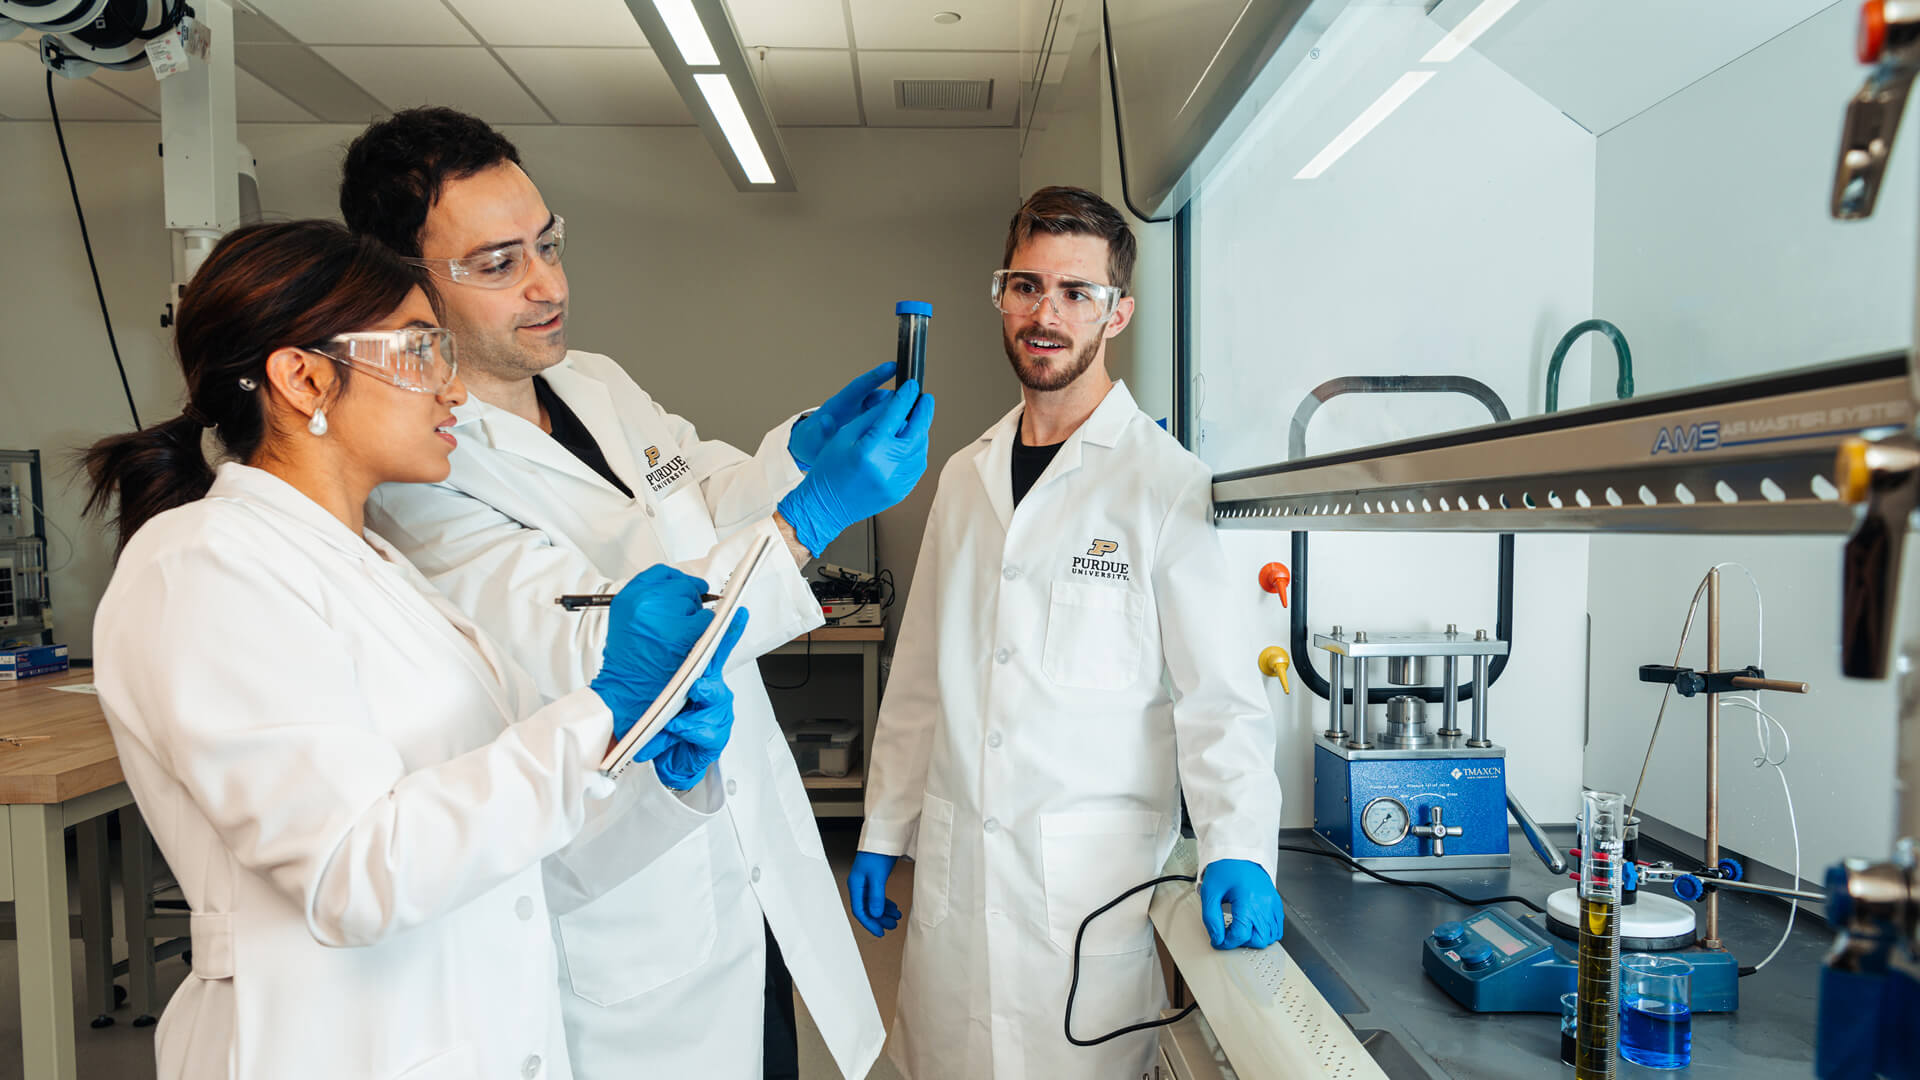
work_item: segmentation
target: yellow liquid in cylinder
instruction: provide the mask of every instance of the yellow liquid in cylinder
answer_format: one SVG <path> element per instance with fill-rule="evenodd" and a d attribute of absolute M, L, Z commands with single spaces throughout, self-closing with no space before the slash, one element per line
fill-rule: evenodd
<path fill-rule="evenodd" d="M 1618 905 L 1611 901 L 1583 899 L 1576 988 L 1579 994 L 1575 1080 L 1614 1080 L 1619 1017 L 1618 988 L 1618 967 L 1620 946 Z"/>

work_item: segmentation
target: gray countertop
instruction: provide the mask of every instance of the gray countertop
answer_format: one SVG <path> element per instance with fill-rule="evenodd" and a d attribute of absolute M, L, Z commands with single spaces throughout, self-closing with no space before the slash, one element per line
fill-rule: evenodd
<path fill-rule="evenodd" d="M 1341 1012 L 1394 1080 L 1444 1077 L 1480 1080 L 1537 1080 L 1573 1074 L 1559 1059 L 1558 1017 L 1546 1014 L 1478 1014 L 1459 1005 L 1427 977 L 1421 966 L 1422 941 L 1438 923 L 1463 918 L 1465 909 L 1431 890 L 1392 887 L 1357 874 L 1336 860 L 1281 851 L 1277 876 L 1287 909 L 1285 940 L 1289 953 L 1336 1010 Z M 1621 1061 L 1619 1076 L 1642 1078 L 1699 1076 L 1800 1077 L 1810 1076 L 1819 966 L 1832 938 L 1823 922 L 1802 910 L 1789 942 L 1765 969 L 1741 981 L 1741 1008 L 1735 1014 L 1696 1014 L 1693 1018 L 1693 1064 L 1686 1070 L 1660 1072 Z M 1434 881 L 1468 897 L 1520 894 L 1542 904 L 1548 894 L 1570 883 L 1547 872 L 1516 831 L 1513 837 L 1513 869 L 1388 874 Z M 1784 902 L 1727 892 L 1721 899 L 1721 938 L 1745 966 L 1755 964 L 1771 950 L 1787 920 Z M 1308 830 L 1286 830 L 1280 843 L 1302 847 L 1320 846 Z M 1547 828 L 1563 850 L 1572 843 L 1572 827 Z"/>

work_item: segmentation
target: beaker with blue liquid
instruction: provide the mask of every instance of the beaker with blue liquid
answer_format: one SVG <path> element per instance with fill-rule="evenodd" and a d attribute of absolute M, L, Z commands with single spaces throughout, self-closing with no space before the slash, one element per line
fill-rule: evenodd
<path fill-rule="evenodd" d="M 1622 959 L 1620 976 L 1621 998 L 1620 1052 L 1627 1060 L 1648 1068 L 1671 1070 L 1686 1068 L 1690 1063 L 1691 1037 L 1690 984 L 1692 964 L 1677 957 L 1652 954 L 1633 954 Z"/>

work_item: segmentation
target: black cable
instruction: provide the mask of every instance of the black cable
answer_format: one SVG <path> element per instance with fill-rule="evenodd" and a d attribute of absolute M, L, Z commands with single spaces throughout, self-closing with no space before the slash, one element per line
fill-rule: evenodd
<path fill-rule="evenodd" d="M 1174 881 L 1194 882 L 1196 878 L 1191 875 L 1167 875 L 1133 886 L 1083 919 L 1076 933 L 1073 947 L 1070 984 L 1065 1007 L 1064 1032 L 1068 1041 L 1075 1046 L 1088 1047 L 1096 1046 L 1131 1033 L 1167 1026 L 1185 1018 L 1199 1006 L 1197 1000 L 1174 1016 L 1134 1024 L 1089 1040 L 1083 1040 L 1074 1036 L 1071 1029 L 1071 1017 L 1079 980 L 1082 941 L 1089 924 L 1095 919 L 1141 891 Z"/>
<path fill-rule="evenodd" d="M 1544 916 L 1547 911 L 1524 897 L 1505 895 L 1476 899 L 1463 896 L 1433 882 L 1410 879 L 1388 877 L 1362 865 L 1343 853 L 1325 849 L 1291 845 L 1278 845 L 1279 851 L 1330 858 L 1344 862 L 1354 869 L 1385 883 L 1405 887 L 1431 889 L 1464 906 L 1481 907 L 1499 903 L 1516 903 Z"/>
<path fill-rule="evenodd" d="M 1737 969 L 1737 978 L 1744 978 L 1754 974 L 1759 970 L 1757 967 L 1741 967 Z"/>
<path fill-rule="evenodd" d="M 88 261 L 104 326 L 136 430 L 142 426 L 114 333 L 102 285 L 72 167 L 54 94 L 54 71 L 49 69 L 46 76 L 46 87 L 48 103 Z"/>
<path fill-rule="evenodd" d="M 1071 1044 L 1084 1047 L 1096 1046 L 1124 1035 L 1170 1025 L 1184 1018 L 1197 1008 L 1197 1001 L 1174 1016 L 1133 1024 L 1090 1040 L 1081 1040 L 1071 1033 L 1071 1016 L 1079 979 L 1081 946 L 1085 932 L 1092 921 L 1139 892 L 1168 882 L 1181 881 L 1194 882 L 1196 878 L 1190 875 L 1166 875 L 1130 888 L 1083 919 L 1076 933 L 1072 954 L 1071 975 L 1065 1010 L 1065 1034 Z M 1278 851 L 1337 859 L 1384 883 L 1402 887 L 1431 889 L 1466 907 L 1483 907 L 1498 903 L 1516 903 L 1543 915 L 1547 913 L 1535 903 L 1522 897 L 1507 895 L 1476 899 L 1463 896 L 1435 883 L 1410 879 L 1388 877 L 1359 864 L 1343 853 L 1325 849 L 1283 844 L 1276 847 Z"/>

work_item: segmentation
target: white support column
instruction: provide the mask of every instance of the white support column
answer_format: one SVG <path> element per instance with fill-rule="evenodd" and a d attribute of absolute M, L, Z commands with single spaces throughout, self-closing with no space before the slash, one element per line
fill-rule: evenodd
<path fill-rule="evenodd" d="M 210 31 L 210 51 L 204 63 L 196 59 L 191 68 L 160 81 L 165 201 L 168 227 L 179 239 L 175 247 L 175 282 L 186 283 L 220 236 L 239 222 L 239 185 L 240 161 L 236 118 L 233 13 L 226 0 L 201 0 L 195 5 L 197 21 Z"/>

